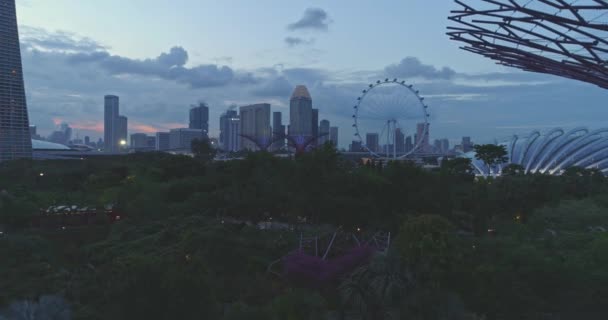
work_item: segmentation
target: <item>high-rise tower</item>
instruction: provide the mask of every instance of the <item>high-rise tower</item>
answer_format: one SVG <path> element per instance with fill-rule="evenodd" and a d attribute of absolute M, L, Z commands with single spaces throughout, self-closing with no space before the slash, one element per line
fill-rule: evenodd
<path fill-rule="evenodd" d="M 32 148 L 23 77 L 19 38 L 16 15 L 15 0 L 0 0 L 0 161 L 32 157 Z"/>
<path fill-rule="evenodd" d="M 114 153 L 118 151 L 120 144 L 120 140 L 118 136 L 119 132 L 119 125 L 118 121 L 119 115 L 119 97 L 112 95 L 106 95 L 104 98 L 104 142 L 105 146 L 104 149 L 106 153 Z"/>
<path fill-rule="evenodd" d="M 312 137 L 313 133 L 312 125 L 313 121 L 312 100 L 309 92 L 306 86 L 298 85 L 295 89 L 290 100 L 290 117 L 289 136 L 296 137 Z"/>
<path fill-rule="evenodd" d="M 209 108 L 207 104 L 202 102 L 197 106 L 193 106 L 190 111 L 190 115 L 189 120 L 190 120 L 189 127 L 191 129 L 199 129 L 203 130 L 204 136 L 206 137 L 208 133 L 209 129 Z"/>

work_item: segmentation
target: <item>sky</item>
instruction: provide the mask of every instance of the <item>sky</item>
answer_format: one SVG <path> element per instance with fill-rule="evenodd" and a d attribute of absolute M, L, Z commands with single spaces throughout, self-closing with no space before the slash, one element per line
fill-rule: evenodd
<path fill-rule="evenodd" d="M 448 138 L 455 144 L 462 136 L 471 136 L 480 143 L 504 139 L 515 134 L 524 135 L 535 129 L 545 130 L 558 126 L 567 127 L 586 126 L 593 128 L 604 126 L 608 111 L 604 104 L 608 95 L 605 91 L 592 85 L 547 75 L 527 73 L 495 65 L 490 61 L 462 50 L 445 35 L 450 11 L 457 8 L 452 1 L 440 0 L 337 0 L 333 1 L 229 0 L 104 0 L 16 0 L 21 38 L 30 121 L 45 136 L 63 122 L 69 123 L 82 139 L 86 134 L 94 139 L 103 136 L 103 95 L 114 94 L 121 97 L 121 113 L 129 117 L 129 131 L 150 133 L 187 126 L 188 108 L 202 100 L 210 105 L 210 134 L 217 137 L 220 116 L 229 106 L 264 102 L 271 103 L 273 111 L 282 111 L 287 123 L 289 98 L 296 85 L 303 84 L 309 88 L 315 108 L 320 109 L 320 117 L 340 127 L 340 147 L 346 147 L 353 139 L 352 108 L 361 92 L 369 83 L 389 77 L 402 79 L 415 85 L 430 107 L 431 139 Z"/>

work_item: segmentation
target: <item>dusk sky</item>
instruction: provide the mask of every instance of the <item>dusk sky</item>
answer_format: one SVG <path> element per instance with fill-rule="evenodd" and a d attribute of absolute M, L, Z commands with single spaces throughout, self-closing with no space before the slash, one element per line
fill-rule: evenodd
<path fill-rule="evenodd" d="M 352 107 L 359 93 L 370 82 L 387 77 L 404 79 L 414 84 L 427 99 L 431 114 L 431 139 L 449 137 L 453 143 L 463 135 L 470 135 L 478 142 L 488 142 L 515 134 L 525 134 L 535 129 L 582 126 L 593 128 L 605 126 L 608 110 L 604 103 L 608 97 L 607 92 L 592 85 L 550 76 L 520 72 L 495 65 L 490 61 L 463 51 L 445 35 L 450 10 L 456 8 L 452 1 L 440 0 L 317 1 L 241 0 L 214 1 L 200 0 L 116 0 L 94 1 L 72 0 L 17 0 L 30 120 L 45 136 L 63 121 L 69 123 L 81 137 L 88 135 L 97 138 L 103 135 L 103 95 L 118 94 L 121 99 L 121 113 L 129 117 L 129 131 L 150 133 L 186 126 L 189 106 L 204 100 L 211 106 L 210 123 L 212 136 L 217 136 L 219 116 L 231 104 L 271 103 L 274 111 L 283 111 L 287 123 L 289 97 L 296 84 L 303 84 L 309 87 L 315 108 L 320 108 L 320 119 L 327 119 L 340 128 L 340 146 L 345 148 L 352 139 Z"/>

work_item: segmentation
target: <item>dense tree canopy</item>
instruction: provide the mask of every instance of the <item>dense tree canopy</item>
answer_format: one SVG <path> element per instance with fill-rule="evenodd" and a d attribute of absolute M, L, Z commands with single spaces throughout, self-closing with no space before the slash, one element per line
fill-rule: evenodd
<path fill-rule="evenodd" d="M 600 172 L 578 168 L 568 169 L 562 176 L 524 175 L 519 167 L 504 168 L 503 176 L 492 179 L 474 178 L 469 159 L 444 159 L 439 170 L 425 170 L 411 162 L 370 163 L 366 165 L 346 160 L 329 145 L 293 158 L 280 158 L 267 153 L 248 153 L 242 160 L 210 161 L 213 151 L 200 140 L 195 157 L 153 153 L 70 161 L 19 161 L 0 163 L 0 257 L 11 257 L 0 264 L 0 320 L 24 306 L 34 306 L 44 313 L 50 300 L 59 303 L 61 314 L 80 319 L 475 319 L 604 319 L 608 302 L 608 232 L 608 184 Z M 313 290 L 269 270 L 271 264 L 296 249 L 300 236 L 317 236 L 339 228 L 366 240 L 377 231 L 391 232 L 391 245 L 387 253 L 378 253 L 372 260 Z M 102 208 L 111 205 L 126 217 L 113 224 L 101 223 L 47 227 L 37 223 L 48 206 L 72 205 Z M 286 222 L 282 230 L 258 230 L 256 222 Z M 486 163 L 497 163 L 502 156 L 497 152 Z M 340 240 L 336 250 L 356 244 Z"/>

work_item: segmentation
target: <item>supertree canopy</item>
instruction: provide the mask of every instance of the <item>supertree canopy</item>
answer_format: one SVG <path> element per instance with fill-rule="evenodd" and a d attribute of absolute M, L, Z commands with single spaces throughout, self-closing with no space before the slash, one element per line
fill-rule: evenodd
<path fill-rule="evenodd" d="M 556 75 L 595 84 L 608 89 L 608 1 L 596 0 L 454 0 L 462 9 L 454 10 L 449 18 L 455 25 L 448 27 L 450 39 L 465 43 L 462 49 L 493 59 L 500 64 L 529 71 Z"/>

